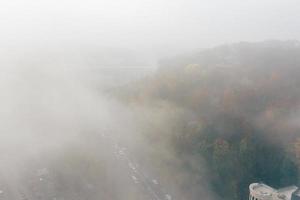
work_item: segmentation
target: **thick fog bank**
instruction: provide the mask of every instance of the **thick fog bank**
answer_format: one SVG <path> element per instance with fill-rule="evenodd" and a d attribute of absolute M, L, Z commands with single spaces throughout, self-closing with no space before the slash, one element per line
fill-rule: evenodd
<path fill-rule="evenodd" d="M 131 122 L 129 110 L 108 96 L 105 92 L 109 87 L 124 84 L 129 81 L 141 78 L 148 73 L 147 68 L 143 71 L 142 67 L 132 67 L 120 76 L 113 73 L 119 71 L 116 67 L 103 64 L 109 62 L 97 57 L 98 61 L 91 64 L 85 56 L 79 58 L 69 53 L 63 54 L 47 54 L 47 52 L 34 52 L 37 54 L 29 54 L 25 55 L 16 54 L 16 58 L 6 57 L 2 61 L 0 80 L 1 100 L 0 108 L 1 112 L 0 141 L 0 154 L 1 160 L 0 175 L 1 179 L 0 183 L 1 199 L 74 199 L 122 199 L 121 196 L 128 196 L 128 199 L 134 199 L 138 197 L 136 190 L 128 181 L 123 169 L 115 168 L 112 145 L 108 145 L 100 135 L 105 134 L 112 138 L 129 137 L 134 127 Z M 125 67 L 120 65 L 120 70 Z"/>

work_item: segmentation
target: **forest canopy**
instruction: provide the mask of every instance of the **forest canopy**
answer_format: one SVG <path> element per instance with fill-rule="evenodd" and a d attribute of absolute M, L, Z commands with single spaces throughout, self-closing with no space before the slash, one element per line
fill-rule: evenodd
<path fill-rule="evenodd" d="M 248 194 L 248 185 L 253 182 L 264 182 L 274 187 L 282 187 L 298 183 L 298 168 L 300 161 L 300 129 L 299 125 L 300 85 L 300 43 L 296 41 L 268 41 L 257 43 L 239 43 L 201 50 L 195 53 L 165 59 L 160 62 L 160 67 L 154 75 L 122 88 L 116 89 L 115 93 L 121 100 L 129 105 L 151 108 L 163 109 L 166 104 L 173 108 L 166 111 L 174 120 L 174 109 L 182 110 L 175 120 L 163 125 L 173 127 L 170 134 L 155 131 L 144 136 L 152 138 L 152 147 L 163 148 L 158 146 L 163 144 L 157 141 L 164 139 L 163 145 L 170 144 L 174 150 L 176 157 L 181 160 L 187 172 L 200 173 L 203 164 L 191 166 L 186 157 L 205 161 L 205 165 L 209 172 L 209 186 L 221 199 L 246 199 Z"/>

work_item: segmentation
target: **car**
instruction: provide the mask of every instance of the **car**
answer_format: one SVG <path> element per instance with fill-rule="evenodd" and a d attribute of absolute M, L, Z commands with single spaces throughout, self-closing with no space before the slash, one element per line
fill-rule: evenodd
<path fill-rule="evenodd" d="M 167 200 L 172 200 L 172 199 L 171 195 L 167 194 L 166 193 L 165 198 Z"/>
<path fill-rule="evenodd" d="M 129 162 L 128 165 L 131 169 L 135 171 L 136 169 L 135 165 L 133 163 Z"/>
<path fill-rule="evenodd" d="M 137 176 L 136 178 L 133 174 L 131 177 L 135 183 L 139 183 L 139 180 L 137 178 Z"/>
<path fill-rule="evenodd" d="M 124 151 L 120 150 L 119 151 L 119 155 L 123 156 L 124 155 Z"/>

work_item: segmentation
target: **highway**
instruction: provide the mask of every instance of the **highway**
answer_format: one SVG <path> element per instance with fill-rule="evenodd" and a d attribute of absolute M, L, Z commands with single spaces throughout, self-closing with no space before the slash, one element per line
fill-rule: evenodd
<path fill-rule="evenodd" d="M 24 163 L 22 174 L 18 174 L 13 168 L 10 172 L 0 174 L 0 200 L 101 200 L 173 200 L 175 199 L 160 182 L 159 178 L 139 164 L 137 160 L 131 152 L 130 146 L 127 146 L 111 135 L 104 131 L 102 132 L 88 135 L 83 139 L 87 141 L 81 141 L 79 146 L 75 145 L 70 156 L 65 150 L 59 153 L 63 159 L 58 159 L 56 154 L 51 160 L 46 156 L 36 158 L 29 163 Z M 79 160 L 74 164 L 74 160 Z"/>
<path fill-rule="evenodd" d="M 142 168 L 140 166 L 128 150 L 127 147 L 121 145 L 115 138 L 110 136 L 103 133 L 102 132 L 101 137 L 109 144 L 113 147 L 113 151 L 114 157 L 127 173 L 128 176 L 135 185 L 140 189 L 142 193 L 146 194 L 146 198 L 150 200 L 173 200 L 174 198 L 167 192 L 165 190 L 158 180 L 157 181 L 156 177 L 152 177 Z"/>

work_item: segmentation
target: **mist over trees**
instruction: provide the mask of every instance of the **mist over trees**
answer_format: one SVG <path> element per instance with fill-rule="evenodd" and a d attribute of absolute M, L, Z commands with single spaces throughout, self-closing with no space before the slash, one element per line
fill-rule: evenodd
<path fill-rule="evenodd" d="M 117 96 L 121 102 L 132 108 L 139 108 L 140 116 L 144 117 L 150 124 L 147 129 L 141 125 L 144 132 L 142 136 L 150 147 L 144 147 L 145 154 L 157 161 L 151 161 L 165 181 L 177 180 L 175 176 L 180 176 L 177 183 L 180 187 L 182 198 L 191 199 L 207 198 L 209 191 L 217 195 L 212 198 L 229 199 L 247 199 L 248 191 L 248 185 L 253 182 L 264 182 L 274 187 L 281 187 L 293 184 L 298 184 L 300 149 L 299 121 L 300 117 L 300 43 L 296 41 L 267 41 L 258 43 L 248 43 L 244 42 L 230 45 L 225 45 L 209 49 L 205 49 L 195 53 L 162 60 L 159 68 L 155 74 L 125 87 L 118 88 L 113 91 L 113 95 Z M 150 162 L 142 156 L 141 161 L 145 163 Z M 165 155 L 164 150 L 172 153 Z M 200 188 L 207 188 L 203 192 Z M 168 171 L 174 172 L 171 176 Z"/>
<path fill-rule="evenodd" d="M 299 188 L 300 146 L 300 0 L 261 0 L 257 1 L 225 0 L 74 0 L 0 0 L 0 200 L 248 200 L 248 184 L 261 181 L 275 188 L 296 184 Z"/>
<path fill-rule="evenodd" d="M 257 43 L 239 43 L 215 47 L 161 60 L 159 68 L 155 71 L 151 68 L 138 68 L 130 67 L 136 63 L 143 64 L 131 54 L 111 60 L 120 54 L 102 54 L 98 51 L 75 50 L 65 54 L 61 52 L 41 52 L 36 58 L 29 54 L 19 56 L 17 61 L 7 60 L 7 67 L 2 70 L 1 87 L 2 91 L 0 144 L 1 150 L 0 197 L 7 199 L 57 200 L 106 199 L 120 200 L 151 199 L 153 192 L 147 193 L 150 186 L 165 199 L 165 194 L 172 194 L 173 199 L 196 200 L 204 198 L 208 200 L 233 200 L 247 199 L 249 183 L 262 181 L 274 187 L 282 187 L 299 183 L 300 145 L 299 125 L 300 115 L 300 43 L 296 41 L 266 41 Z M 123 64 L 128 68 L 108 68 Z"/>

